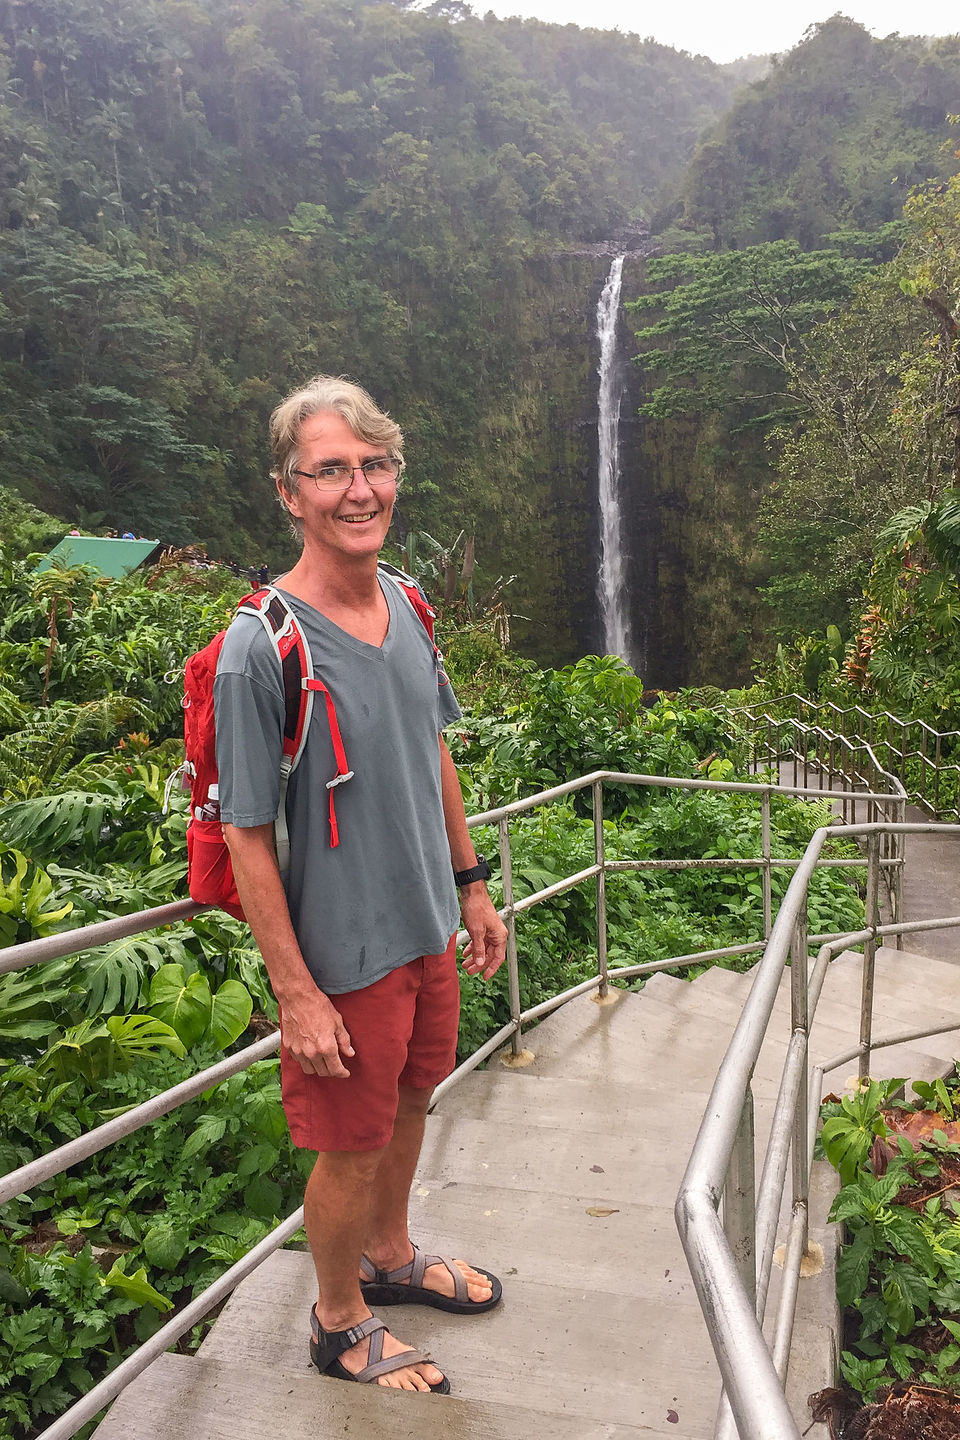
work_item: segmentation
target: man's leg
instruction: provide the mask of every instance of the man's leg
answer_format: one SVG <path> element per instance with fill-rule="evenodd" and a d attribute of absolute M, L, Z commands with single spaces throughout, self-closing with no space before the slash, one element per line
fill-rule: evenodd
<path fill-rule="evenodd" d="M 418 1088 L 401 1085 L 393 1137 L 384 1150 L 377 1152 L 379 1159 L 368 1211 L 368 1231 L 363 1235 L 365 1253 L 375 1266 L 388 1271 L 401 1268 L 412 1260 L 413 1252 L 408 1230 L 408 1200 L 423 1140 L 426 1117 L 434 1087 Z M 481 1303 L 491 1297 L 491 1281 L 458 1259 L 456 1263 L 467 1282 L 469 1300 Z M 449 1296 L 454 1294 L 453 1280 L 445 1266 L 433 1265 L 425 1272 L 424 1282 L 427 1287 Z"/>
<path fill-rule="evenodd" d="M 368 1317 L 371 1311 L 361 1295 L 358 1276 L 360 1259 L 369 1229 L 373 1185 L 385 1152 L 381 1151 L 320 1153 L 306 1188 L 304 1202 L 305 1226 L 318 1277 L 319 1295 L 315 1314 L 326 1331 L 342 1331 Z M 406 1390 L 425 1390 L 441 1381 L 442 1374 L 433 1364 L 423 1363 L 384 1375 L 377 1383 Z M 340 1363 L 354 1374 L 368 1362 L 369 1340 L 365 1340 L 340 1356 Z M 389 1358 L 408 1347 L 387 1333 L 384 1337 L 383 1358 Z"/>

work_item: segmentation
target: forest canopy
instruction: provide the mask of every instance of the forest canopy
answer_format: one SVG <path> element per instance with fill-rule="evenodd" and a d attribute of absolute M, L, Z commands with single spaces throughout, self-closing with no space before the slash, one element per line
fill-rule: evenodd
<path fill-rule="evenodd" d="M 510 533 L 526 521 L 522 496 L 531 479 L 517 452 L 541 429 L 536 302 L 528 296 L 533 258 L 583 246 L 641 221 L 666 186 L 675 183 L 700 131 L 728 103 L 734 82 L 716 65 L 634 37 L 527 22 L 412 12 L 389 4 L 261 0 L 240 9 L 217 1 L 5 0 L 0 15 L 0 480 L 65 519 L 129 527 L 179 543 L 201 539 L 220 555 L 242 555 L 276 533 L 265 474 L 265 417 L 284 391 L 321 368 L 356 375 L 403 421 L 415 459 L 405 503 L 414 524 L 496 529 L 510 562 Z"/>

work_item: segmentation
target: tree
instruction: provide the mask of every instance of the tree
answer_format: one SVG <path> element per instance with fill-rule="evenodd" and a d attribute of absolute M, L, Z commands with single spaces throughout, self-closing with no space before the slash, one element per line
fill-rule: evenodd
<path fill-rule="evenodd" d="M 653 418 L 668 418 L 748 402 L 766 418 L 796 411 L 799 399 L 814 403 L 801 377 L 807 332 L 852 294 L 856 282 L 868 267 L 865 261 L 842 256 L 836 249 L 804 253 L 795 241 L 784 240 L 743 250 L 709 255 L 673 255 L 648 262 L 649 282 L 659 288 L 627 307 L 635 313 L 660 310 L 660 319 L 636 332 L 643 349 L 636 360 L 661 378 L 640 413 Z"/>

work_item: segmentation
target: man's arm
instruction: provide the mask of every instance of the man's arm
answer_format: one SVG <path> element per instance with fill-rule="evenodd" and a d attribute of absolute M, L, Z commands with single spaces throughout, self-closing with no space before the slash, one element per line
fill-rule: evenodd
<path fill-rule="evenodd" d="M 282 1010 L 284 1046 L 307 1074 L 340 1078 L 350 1075 L 342 1060 L 355 1054 L 347 1031 L 332 1001 L 319 989 L 306 966 L 294 932 L 276 858 L 273 824 L 250 827 L 223 825 L 223 833 L 230 852 L 237 889 L 245 915 L 262 954 L 274 992 Z"/>
<path fill-rule="evenodd" d="M 485 882 L 481 880 L 462 887 L 460 891 L 461 915 L 470 939 L 464 951 L 463 969 L 470 975 L 482 974 L 484 979 L 490 979 L 504 961 L 507 931 L 488 894 Z M 476 853 L 470 838 L 459 780 L 453 760 L 441 734 L 439 739 L 444 820 L 454 871 L 471 869 L 477 862 Z"/>

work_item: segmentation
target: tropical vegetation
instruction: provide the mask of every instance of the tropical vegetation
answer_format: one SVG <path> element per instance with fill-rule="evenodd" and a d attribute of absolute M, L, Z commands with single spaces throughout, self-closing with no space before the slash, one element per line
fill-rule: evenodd
<path fill-rule="evenodd" d="M 825 1156 L 838 1172 L 841 1184 L 829 1217 L 843 1225 L 846 1239 L 837 1267 L 837 1294 L 846 1312 L 845 1344 L 840 1363 L 844 1378 L 866 1405 L 896 1381 L 920 1382 L 934 1402 L 956 1390 L 960 1350 L 960 1234 L 954 1200 L 958 1175 L 957 1079 L 912 1082 L 913 1100 L 903 1097 L 904 1080 L 869 1081 L 858 1092 L 824 1102 L 821 1142 Z"/>
<path fill-rule="evenodd" d="M 186 796 L 164 785 L 177 760 L 183 659 L 227 619 L 240 587 L 227 572 L 184 565 L 111 582 L 88 571 L 35 570 L 6 558 L 0 578 L 0 653 L 11 682 L 0 691 L 0 942 L 10 946 L 184 895 Z M 276 1059 L 265 1059 L 145 1129 L 0 1208 L 1 1434 L 22 1440 L 77 1396 L 297 1205 L 309 1156 L 293 1151 L 283 1124 Z M 277 1014 L 258 952 L 243 925 L 218 911 L 0 978 L 0 1170 L 8 1171 L 271 1031 Z M 499 647 L 494 613 L 465 615 L 446 646 L 451 675 L 471 704 L 451 738 L 470 810 L 495 805 L 591 769 L 721 778 L 733 774 L 740 756 L 712 711 L 661 701 L 645 707 L 642 682 L 617 659 L 589 657 L 564 670 L 542 671 Z M 606 895 L 611 965 L 629 965 L 741 943 L 762 936 L 762 892 L 756 869 L 630 873 L 611 878 Z M 752 797 L 608 786 L 604 842 L 612 859 L 754 858 L 761 850 L 760 808 Z M 535 1003 L 596 970 L 596 900 L 590 887 L 573 890 L 523 916 L 519 926 L 523 1002 Z M 514 892 L 524 896 L 592 863 L 594 827 L 588 792 L 524 818 L 513 827 Z M 855 929 L 863 920 L 853 873 L 831 868 L 815 877 L 810 922 L 825 930 Z M 464 979 L 462 1049 L 471 1050 L 509 1016 L 504 973 L 488 986 Z M 773 855 L 798 856 L 825 811 L 781 797 L 773 805 Z M 499 884 L 496 832 L 484 840 Z M 777 869 L 773 889 L 780 894 L 789 872 Z"/>

